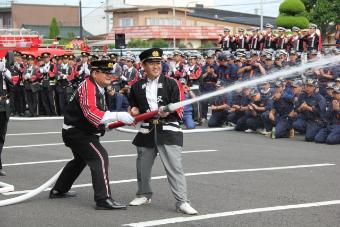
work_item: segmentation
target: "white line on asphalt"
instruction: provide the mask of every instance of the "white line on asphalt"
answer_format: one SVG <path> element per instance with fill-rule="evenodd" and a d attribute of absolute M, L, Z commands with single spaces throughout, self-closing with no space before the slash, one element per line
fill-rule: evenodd
<path fill-rule="evenodd" d="M 265 212 L 279 211 L 284 210 L 297 209 L 315 207 L 334 205 L 340 204 L 340 200 L 333 200 L 331 201 L 326 201 L 310 203 L 297 204 L 293 205 L 286 205 L 269 207 L 249 209 L 231 211 L 227 212 L 209 214 L 187 217 L 179 217 L 149 221 L 142 222 L 136 223 L 125 224 L 122 226 L 139 227 L 146 227 L 162 225 L 169 224 L 180 223 L 192 221 L 203 220 L 230 216 L 246 214 Z"/>
<path fill-rule="evenodd" d="M 38 144 L 24 145 L 8 146 L 2 147 L 5 149 L 21 148 L 36 147 L 54 146 L 64 145 L 64 143 L 51 143 L 49 144 Z M 130 142 L 133 140 L 112 140 L 110 141 L 101 141 L 101 143 L 108 143 L 125 142 Z"/>
<path fill-rule="evenodd" d="M 62 116 L 56 116 L 54 117 L 10 117 L 10 120 L 13 121 L 36 121 L 49 120 L 47 121 L 54 120 L 61 120 L 65 118 Z"/>
<path fill-rule="evenodd" d="M 57 160 L 49 160 L 41 161 L 29 162 L 13 163 L 7 164 L 3 164 L 3 166 L 13 166 L 30 165 L 40 164 L 51 163 L 57 163 L 70 161 L 72 159 L 59 159 Z M 186 154 L 189 153 L 202 153 L 215 152 L 219 150 L 193 150 L 191 151 L 183 151 L 182 153 Z M 111 158 L 117 158 L 130 157 L 134 157 L 138 155 L 136 154 L 124 154 L 122 155 L 113 155 L 108 157 Z"/>
<path fill-rule="evenodd" d="M 29 133 L 20 133 L 10 134 L 6 134 L 6 136 L 21 136 L 34 135 L 38 135 L 53 134 L 61 134 L 61 131 L 57 131 L 59 132 L 45 132 Z"/>
<path fill-rule="evenodd" d="M 327 163 L 323 163 L 321 164 L 297 165 L 293 166 L 288 166 L 270 167 L 264 168 L 242 169 L 224 170 L 216 171 L 202 172 L 190 173 L 186 173 L 185 176 L 209 175 L 215 174 L 228 173 L 248 172 L 267 171 L 279 170 L 292 169 L 307 168 L 320 167 L 335 166 L 335 164 Z M 110 184 L 115 184 L 126 183 L 135 182 L 138 180 L 136 179 L 128 179 L 126 180 L 110 181 Z M 24 191 L 17 191 L 5 193 L 2 194 L 6 195 L 10 195 L 23 194 L 28 192 L 32 190 L 26 190 Z M 87 184 L 83 184 L 73 185 L 72 188 L 76 188 L 89 187 L 93 184 L 89 183 Z M 157 176 L 150 178 L 153 180 L 164 179 L 168 176 L 164 175 L 162 176 Z M 48 191 L 52 188 L 48 188 L 44 191 Z"/>

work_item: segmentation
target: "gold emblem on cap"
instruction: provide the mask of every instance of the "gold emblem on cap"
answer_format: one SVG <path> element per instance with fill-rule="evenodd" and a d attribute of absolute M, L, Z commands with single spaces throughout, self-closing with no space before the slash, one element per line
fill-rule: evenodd
<path fill-rule="evenodd" d="M 113 63 L 108 63 L 108 67 L 107 65 L 108 68 L 113 68 Z"/>
<path fill-rule="evenodd" d="M 159 57 L 159 52 L 157 51 L 153 51 L 152 54 L 153 57 Z"/>

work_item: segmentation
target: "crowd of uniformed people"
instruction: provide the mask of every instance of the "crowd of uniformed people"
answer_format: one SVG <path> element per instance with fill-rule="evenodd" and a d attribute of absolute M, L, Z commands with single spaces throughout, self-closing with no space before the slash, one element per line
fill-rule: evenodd
<path fill-rule="evenodd" d="M 339 109 L 340 93 L 340 64 L 310 69 L 290 78 L 270 81 L 251 87 L 247 87 L 191 105 L 184 106 L 183 127 L 189 129 L 194 128 L 198 125 L 206 125 L 211 127 L 234 126 L 236 131 L 256 132 L 276 138 L 293 137 L 295 133 L 304 134 L 307 141 L 313 141 L 321 143 L 340 144 L 340 114 Z M 308 32 L 303 35 L 298 27 L 293 27 L 291 35 L 286 36 L 286 29 L 281 27 L 277 28 L 278 34 L 273 34 L 273 26 L 267 23 L 265 33 L 259 33 L 259 28 L 254 28 L 251 34 L 244 34 L 246 29 L 238 28 L 238 34 L 230 35 L 230 28 L 225 28 L 218 41 L 220 48 L 201 52 L 176 50 L 163 56 L 162 67 L 162 74 L 177 79 L 182 85 L 186 100 L 233 84 L 263 76 L 311 61 L 315 61 L 325 56 L 338 55 L 340 51 L 335 48 L 325 49 L 321 47 L 321 37 L 316 33 L 317 28 L 316 24 L 311 24 Z M 128 98 L 130 86 L 145 76 L 139 60 L 132 52 L 122 56 L 113 53 L 97 56 L 83 51 L 79 57 L 69 53 L 61 56 L 52 56 L 47 52 L 37 57 L 32 55 L 14 52 L 14 63 L 8 67 L 12 75 L 13 88 L 10 94 L 12 115 L 27 116 L 39 116 L 44 115 L 51 116 L 62 115 L 73 92 L 84 79 L 90 76 L 91 61 L 99 59 L 110 59 L 116 62 L 112 74 L 112 84 L 107 90 L 107 105 L 111 111 L 126 111 L 129 106 Z M 208 118 L 209 106 L 211 107 L 211 116 Z"/>

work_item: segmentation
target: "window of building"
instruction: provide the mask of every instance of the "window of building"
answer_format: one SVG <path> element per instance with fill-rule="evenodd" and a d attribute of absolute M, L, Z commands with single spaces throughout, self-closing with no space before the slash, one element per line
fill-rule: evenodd
<path fill-rule="evenodd" d="M 213 23 L 205 22 L 197 21 L 196 25 L 199 26 L 214 26 L 214 24 Z"/>
<path fill-rule="evenodd" d="M 119 26 L 122 27 L 126 27 L 133 26 L 133 18 L 120 18 L 119 21 Z"/>
<path fill-rule="evenodd" d="M 153 26 L 172 26 L 173 24 L 173 19 L 171 18 L 146 18 L 146 25 Z M 181 20 L 180 19 L 176 19 L 175 21 L 175 25 L 178 26 L 182 25 L 181 24 Z"/>
<path fill-rule="evenodd" d="M 195 26 L 195 21 L 191 20 L 187 20 L 186 22 L 186 26 Z M 185 23 L 185 22 L 184 21 L 184 23 Z"/>
<path fill-rule="evenodd" d="M 4 17 L 0 16 L 0 28 L 3 28 L 3 18 Z"/>

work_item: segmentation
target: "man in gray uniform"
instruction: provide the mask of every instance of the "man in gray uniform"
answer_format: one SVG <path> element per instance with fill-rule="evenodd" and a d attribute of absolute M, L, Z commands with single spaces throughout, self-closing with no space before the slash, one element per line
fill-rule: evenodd
<path fill-rule="evenodd" d="M 161 75 L 161 71 L 162 50 L 158 48 L 152 48 L 142 52 L 139 56 L 147 77 L 138 81 L 131 87 L 130 101 L 131 107 L 131 114 L 135 115 L 140 113 L 144 113 L 150 111 L 159 110 L 157 118 L 142 122 L 141 127 L 133 142 L 136 146 L 138 155 L 136 164 L 137 168 L 138 189 L 136 198 L 130 202 L 130 206 L 137 206 L 151 203 L 152 192 L 150 183 L 151 179 L 151 170 L 155 159 L 158 153 L 165 168 L 170 186 L 176 201 L 176 206 L 177 212 L 192 215 L 197 214 L 197 211 L 188 203 L 186 182 L 182 165 L 182 160 L 181 155 L 183 143 L 183 134 L 179 125 L 179 120 L 183 117 L 183 112 L 181 109 L 171 113 L 160 111 L 161 107 L 169 104 L 178 102 L 184 99 L 184 94 L 181 85 L 175 79 Z"/>

